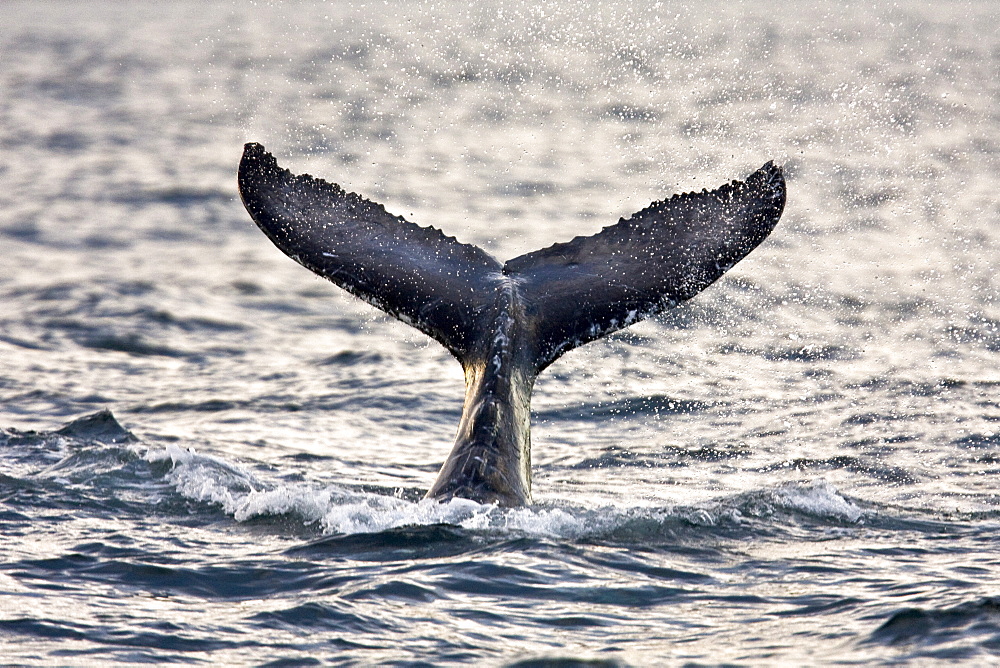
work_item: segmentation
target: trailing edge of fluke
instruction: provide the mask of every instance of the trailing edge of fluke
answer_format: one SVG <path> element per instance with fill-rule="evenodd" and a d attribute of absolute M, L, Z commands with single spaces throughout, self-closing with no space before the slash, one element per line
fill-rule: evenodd
<path fill-rule="evenodd" d="M 501 263 L 476 246 L 464 244 L 434 228 L 417 226 L 387 212 L 382 206 L 309 174 L 296 175 L 278 166 L 276 159 L 259 144 L 247 143 L 237 176 L 243 204 L 255 222 L 279 249 L 300 264 L 440 342 L 459 360 L 466 374 L 466 396 L 455 445 L 427 496 L 441 501 L 456 497 L 509 506 L 530 504 L 530 399 L 535 377 L 563 353 L 656 314 L 696 295 L 759 245 L 777 224 L 785 203 L 785 183 L 781 168 L 769 162 L 741 182 L 736 180 L 713 191 L 681 194 L 659 201 L 592 236 L 575 238 Z"/>

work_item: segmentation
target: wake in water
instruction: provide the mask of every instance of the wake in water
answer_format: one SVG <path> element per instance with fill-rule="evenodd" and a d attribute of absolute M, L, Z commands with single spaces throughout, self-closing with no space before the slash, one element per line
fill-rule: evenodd
<path fill-rule="evenodd" d="M 176 445 L 146 447 L 108 412 L 102 411 L 50 432 L 0 431 L 0 444 L 20 462 L 25 486 L 42 481 L 78 490 L 90 487 L 89 502 L 100 505 L 125 494 L 140 505 L 211 515 L 220 511 L 237 522 L 280 520 L 326 536 L 381 532 L 403 527 L 449 525 L 488 534 L 654 543 L 706 528 L 725 534 L 778 530 L 800 522 L 856 526 L 872 516 L 873 510 L 843 496 L 838 490 L 821 479 L 790 483 L 693 505 L 589 506 L 570 502 L 540 503 L 534 507 L 505 508 L 458 498 L 443 502 L 418 498 L 419 490 L 375 490 L 305 481 L 281 481 L 264 466 L 252 467 Z"/>

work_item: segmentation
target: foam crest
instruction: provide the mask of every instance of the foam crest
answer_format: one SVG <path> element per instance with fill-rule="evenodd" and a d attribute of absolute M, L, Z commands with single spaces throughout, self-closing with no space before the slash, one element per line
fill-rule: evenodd
<path fill-rule="evenodd" d="M 835 487 L 825 480 L 806 483 L 787 483 L 773 492 L 773 499 L 779 507 L 817 517 L 837 519 L 856 523 L 866 512 L 843 497 Z"/>
<path fill-rule="evenodd" d="M 380 531 L 414 525 L 449 524 L 472 530 L 511 532 L 540 536 L 570 537 L 585 533 L 588 524 L 585 519 L 564 510 L 538 507 L 507 509 L 463 499 L 453 499 L 443 503 L 431 500 L 412 502 L 396 498 L 365 494 L 355 495 L 355 499 L 331 507 L 321 521 L 326 533 L 354 533 Z"/>
<path fill-rule="evenodd" d="M 241 467 L 214 456 L 202 454 L 170 444 L 164 450 L 149 450 L 143 459 L 151 463 L 168 463 L 171 467 L 165 478 L 183 498 L 217 505 L 239 522 L 261 517 L 288 515 L 298 516 L 306 525 L 317 524 L 325 534 L 372 533 L 405 526 L 449 524 L 472 530 L 498 530 L 550 536 L 578 535 L 586 530 L 586 520 L 562 509 L 530 508 L 504 509 L 463 499 L 453 499 L 444 503 L 428 500 L 415 502 L 392 496 L 350 490 L 336 485 L 321 486 L 306 484 L 266 484 Z"/>
<path fill-rule="evenodd" d="M 267 488 L 251 474 L 240 467 L 217 457 L 198 453 L 192 449 L 185 449 L 169 443 L 164 450 L 149 449 L 144 458 L 149 463 L 170 463 L 171 468 L 166 477 L 167 482 L 173 485 L 179 494 L 192 500 L 217 504 L 240 521 L 249 517 L 245 510 L 252 495 L 263 491 Z"/>
<path fill-rule="evenodd" d="M 856 522 L 867 512 L 842 496 L 834 486 L 825 481 L 791 482 L 772 489 L 755 491 L 692 506 L 667 507 L 601 506 L 539 504 L 522 508 L 502 508 L 459 498 L 444 502 L 429 500 L 412 501 L 400 497 L 351 489 L 342 486 L 262 481 L 244 468 L 220 458 L 171 445 L 164 449 L 147 451 L 144 459 L 151 463 L 170 463 L 165 479 L 181 496 L 199 502 L 217 505 L 239 522 L 266 517 L 293 516 L 327 534 L 375 533 L 402 527 L 446 524 L 474 531 L 565 538 L 595 537 L 635 539 L 664 537 L 686 527 L 714 527 L 721 524 L 742 525 L 754 517 L 781 524 L 782 513 L 796 513 L 824 520 Z"/>

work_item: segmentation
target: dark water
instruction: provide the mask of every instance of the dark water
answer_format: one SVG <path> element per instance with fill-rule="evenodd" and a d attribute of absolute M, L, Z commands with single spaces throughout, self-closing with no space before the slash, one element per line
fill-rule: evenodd
<path fill-rule="evenodd" d="M 786 5 L 491 1 L 483 3 L 5 3 L 0 37 L 0 658 L 15 665 L 172 662 L 238 664 L 735 665 L 996 662 L 1000 651 L 1000 311 L 995 267 L 1000 245 L 1000 14 L 992 3 L 900 3 L 889 9 L 795 2 Z M 236 198 L 235 170 L 244 141 L 261 141 L 294 171 L 316 173 L 505 258 L 598 229 L 675 191 L 717 187 L 773 159 L 785 165 L 790 199 L 780 226 L 755 253 L 693 303 L 569 354 L 541 376 L 534 401 L 535 506 L 518 510 L 419 501 L 450 447 L 463 393 L 460 369 L 443 349 L 289 262 L 253 226 Z"/>

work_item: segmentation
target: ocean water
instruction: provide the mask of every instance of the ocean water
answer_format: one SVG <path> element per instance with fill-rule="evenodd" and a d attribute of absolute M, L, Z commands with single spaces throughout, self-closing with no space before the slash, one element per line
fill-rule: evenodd
<path fill-rule="evenodd" d="M 569 666 L 994 663 L 1000 660 L 1000 79 L 1000 9 L 992 2 L 831 3 L 507 1 L 69 3 L 7 0 L 0 28 L 0 663 L 67 665 L 121 663 Z M 789 200 L 781 223 L 765 243 L 716 284 L 676 310 L 568 354 L 539 377 L 533 405 L 534 506 L 518 509 L 420 501 L 451 446 L 463 395 L 461 369 L 441 346 L 288 261 L 254 226 L 238 201 L 234 172 L 246 141 L 260 141 L 290 169 L 322 176 L 504 259 L 598 229 L 675 192 L 717 187 L 773 160 L 785 166 Z"/>

